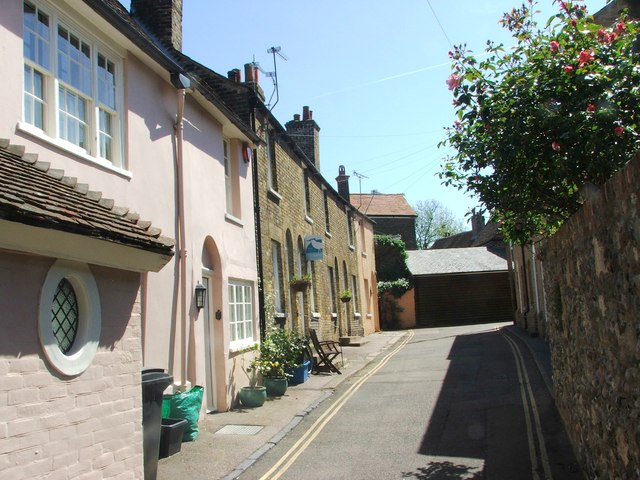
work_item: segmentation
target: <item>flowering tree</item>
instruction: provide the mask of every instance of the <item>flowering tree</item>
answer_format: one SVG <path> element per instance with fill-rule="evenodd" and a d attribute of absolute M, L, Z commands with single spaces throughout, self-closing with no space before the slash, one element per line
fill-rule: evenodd
<path fill-rule="evenodd" d="M 535 19 L 535 0 L 527 0 L 527 4 L 504 15 L 502 23 L 516 39 L 516 45 L 508 51 L 492 42 L 487 42 L 486 59 L 479 61 L 463 44 L 450 52 L 453 72 L 446 82 L 453 93 L 457 118 L 454 125 L 447 129 L 447 139 L 441 143 L 453 147 L 455 153 L 447 158 L 442 174 L 446 183 L 477 194 L 483 205 L 502 226 L 505 237 L 517 243 L 525 242 L 533 236 L 552 234 L 581 204 L 581 188 L 602 184 L 627 161 L 640 144 L 640 72 L 637 35 L 640 30 L 638 22 L 621 17 L 615 25 L 605 28 L 594 23 L 583 5 L 576 1 L 558 2 L 560 12 L 541 27 Z"/>

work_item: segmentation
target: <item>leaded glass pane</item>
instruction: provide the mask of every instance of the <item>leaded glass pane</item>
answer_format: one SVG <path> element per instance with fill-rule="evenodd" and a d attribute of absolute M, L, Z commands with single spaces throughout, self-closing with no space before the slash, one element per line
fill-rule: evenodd
<path fill-rule="evenodd" d="M 68 280 L 62 279 L 59 284 L 54 295 L 52 306 L 52 329 L 60 350 L 65 354 L 69 352 L 73 346 L 78 329 L 79 319 L 79 315 L 77 299 L 73 288 Z"/>

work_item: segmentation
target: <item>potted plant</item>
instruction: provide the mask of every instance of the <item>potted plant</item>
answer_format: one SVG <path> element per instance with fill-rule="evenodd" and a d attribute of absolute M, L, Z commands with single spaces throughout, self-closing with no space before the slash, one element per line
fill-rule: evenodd
<path fill-rule="evenodd" d="M 290 371 L 303 363 L 304 342 L 297 333 L 273 325 L 268 328 L 266 337 L 260 346 L 260 356 L 254 362 L 263 379 L 268 395 L 273 396 L 282 396 L 288 387 L 288 376 L 291 376 Z"/>
<path fill-rule="evenodd" d="M 311 284 L 311 274 L 306 274 L 300 277 L 296 275 L 293 276 L 289 282 L 291 287 L 295 291 L 303 291 L 307 289 Z"/>
<path fill-rule="evenodd" d="M 258 385 L 259 373 L 256 363 L 256 359 L 254 359 L 249 367 L 245 368 L 244 365 L 244 355 L 243 357 L 243 369 L 249 380 L 249 386 L 241 387 L 239 394 L 240 401 L 246 408 L 255 408 L 263 405 L 266 400 L 267 394 L 266 387 Z M 258 349 L 257 345 L 245 351 L 245 352 Z"/>
<path fill-rule="evenodd" d="M 341 291 L 339 295 L 340 300 L 344 303 L 351 301 L 352 297 L 352 292 L 348 289 Z"/>

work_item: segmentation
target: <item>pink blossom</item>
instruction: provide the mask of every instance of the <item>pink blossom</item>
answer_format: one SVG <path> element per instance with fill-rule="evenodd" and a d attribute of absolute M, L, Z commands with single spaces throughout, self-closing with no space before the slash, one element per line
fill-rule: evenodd
<path fill-rule="evenodd" d="M 447 87 L 448 85 L 449 90 L 453 90 L 459 86 L 461 82 L 461 78 L 459 75 L 455 74 L 451 74 L 451 75 L 446 81 Z"/>
<path fill-rule="evenodd" d="M 587 111 L 590 112 L 594 112 L 596 108 L 594 104 L 589 103 L 588 105 L 587 103 Z"/>
<path fill-rule="evenodd" d="M 574 67 L 570 65 L 566 65 L 564 68 L 564 72 L 568 74 L 570 74 L 574 69 Z"/>
<path fill-rule="evenodd" d="M 614 128 L 614 134 L 618 136 L 623 136 L 624 132 L 624 127 L 620 126 L 618 126 Z"/>
<path fill-rule="evenodd" d="M 554 40 L 550 42 L 550 49 L 552 52 L 556 52 L 559 48 L 559 43 L 556 41 Z"/>
<path fill-rule="evenodd" d="M 555 151 L 559 151 L 561 148 L 561 146 L 559 142 L 555 141 L 553 141 L 551 145 L 553 150 Z"/>
<path fill-rule="evenodd" d="M 616 30 L 618 33 L 622 33 L 626 28 L 626 24 L 623 22 L 620 22 L 616 23 Z"/>
<path fill-rule="evenodd" d="M 600 29 L 597 33 L 597 37 L 599 42 L 607 44 L 612 42 L 611 41 L 616 37 L 614 37 L 603 29 Z"/>
<path fill-rule="evenodd" d="M 579 63 L 579 68 L 580 68 L 584 67 L 587 63 L 591 62 L 595 57 L 595 54 L 592 48 L 588 50 L 583 50 L 579 55 L 579 59 L 578 57 Z"/>
<path fill-rule="evenodd" d="M 459 129 L 461 125 L 461 123 L 457 120 L 455 120 L 454 123 L 454 127 L 457 129 Z"/>

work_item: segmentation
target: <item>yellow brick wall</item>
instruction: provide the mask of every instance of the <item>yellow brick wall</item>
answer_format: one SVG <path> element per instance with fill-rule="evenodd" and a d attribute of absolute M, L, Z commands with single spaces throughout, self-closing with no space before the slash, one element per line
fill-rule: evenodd
<path fill-rule="evenodd" d="M 330 287 L 328 265 L 338 269 L 335 276 L 337 280 L 336 293 L 347 288 L 353 290 L 350 276 L 355 275 L 361 285 L 355 244 L 358 240 L 355 230 L 352 236 L 354 245 L 349 245 L 346 204 L 331 188 L 327 187 L 309 167 L 309 194 L 311 206 L 308 216 L 305 208 L 303 172 L 305 163 L 287 143 L 283 136 L 276 134 L 276 155 L 277 195 L 268 189 L 267 147 L 263 146 L 257 149 L 258 187 L 259 206 L 258 219 L 261 231 L 261 249 L 265 294 L 273 294 L 273 268 L 271 250 L 271 240 L 280 242 L 282 254 L 282 283 L 283 301 L 288 323 L 299 329 L 316 328 L 322 339 L 337 339 L 339 335 L 363 335 L 361 320 L 354 325 L 353 304 L 343 305 L 337 297 L 335 312 L 330 301 Z M 324 260 L 313 262 L 313 287 L 302 294 L 297 294 L 290 289 L 289 280 L 296 271 L 291 271 L 287 259 L 287 234 L 291 239 L 294 260 L 298 255 L 298 241 L 303 242 L 305 235 L 316 235 L 323 238 Z M 324 189 L 328 189 L 329 225 L 330 234 L 325 231 Z M 315 307 L 313 311 L 319 315 L 312 315 L 310 297 L 313 293 Z M 345 265 L 349 281 L 347 286 L 344 281 L 344 271 Z M 356 294 L 361 299 L 362 291 Z M 306 267 L 303 260 L 303 274 Z"/>

